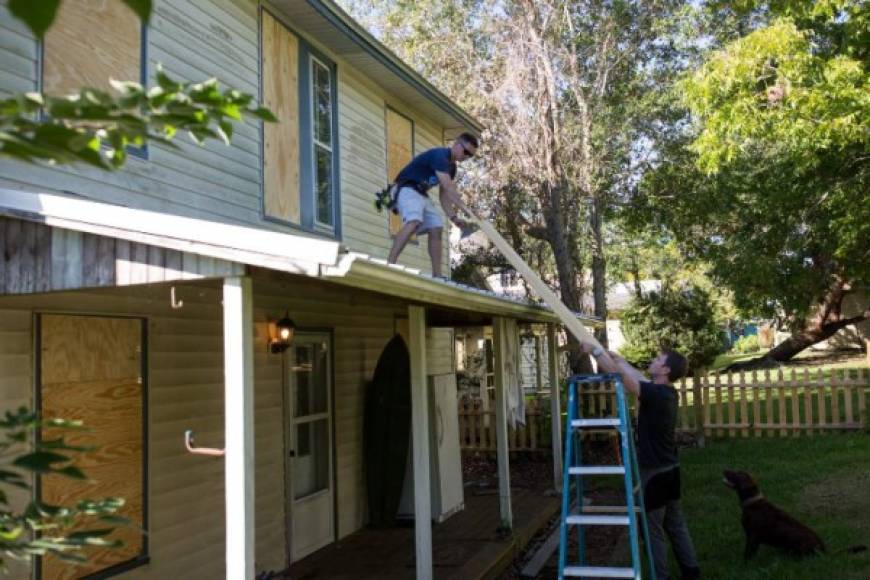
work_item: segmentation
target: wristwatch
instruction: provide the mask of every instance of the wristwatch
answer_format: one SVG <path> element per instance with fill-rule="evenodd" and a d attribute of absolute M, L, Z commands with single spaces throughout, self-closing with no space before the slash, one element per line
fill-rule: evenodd
<path fill-rule="evenodd" d="M 600 356 L 604 353 L 604 349 L 600 346 L 596 345 L 591 352 L 591 355 L 596 358 Z"/>

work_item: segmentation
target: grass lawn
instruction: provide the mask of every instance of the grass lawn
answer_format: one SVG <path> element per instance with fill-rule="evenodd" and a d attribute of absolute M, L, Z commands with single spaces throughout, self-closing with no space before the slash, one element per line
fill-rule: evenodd
<path fill-rule="evenodd" d="M 705 579 L 762 580 L 854 580 L 870 578 L 870 553 L 849 554 L 838 551 L 853 544 L 870 544 L 870 434 L 836 434 L 812 437 L 715 441 L 703 449 L 686 449 L 681 454 L 683 485 L 683 505 Z M 740 521 L 740 507 L 735 493 L 723 484 L 721 472 L 726 468 L 744 470 L 753 474 L 767 498 L 816 530 L 828 547 L 828 554 L 798 560 L 764 545 L 755 557 L 746 564 L 743 560 L 744 535 Z M 676 568 L 671 576 L 679 578 Z"/>

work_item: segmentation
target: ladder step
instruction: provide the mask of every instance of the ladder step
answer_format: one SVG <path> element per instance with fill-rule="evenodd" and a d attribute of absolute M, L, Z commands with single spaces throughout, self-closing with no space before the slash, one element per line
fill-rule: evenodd
<path fill-rule="evenodd" d="M 571 475 L 625 475 L 625 466 L 576 466 L 568 468 Z"/>
<path fill-rule="evenodd" d="M 636 577 L 634 569 L 630 568 L 598 567 L 578 566 L 566 566 L 564 570 L 564 576 L 568 577 L 589 578 L 625 578 L 632 579 Z"/>
<path fill-rule="evenodd" d="M 622 424 L 619 418 L 595 418 L 593 419 L 576 419 L 572 421 L 572 427 L 577 428 L 586 428 L 609 427 L 618 427 Z"/>
<path fill-rule="evenodd" d="M 590 505 L 585 505 L 582 509 L 582 513 L 595 514 L 610 514 L 627 513 L 628 509 L 626 505 L 618 506 Z M 635 506 L 634 511 L 637 514 L 641 513 L 640 507 Z"/>
<path fill-rule="evenodd" d="M 629 517 L 624 515 L 571 515 L 566 518 L 566 523 L 570 525 L 622 525 L 627 526 L 631 523 Z"/>

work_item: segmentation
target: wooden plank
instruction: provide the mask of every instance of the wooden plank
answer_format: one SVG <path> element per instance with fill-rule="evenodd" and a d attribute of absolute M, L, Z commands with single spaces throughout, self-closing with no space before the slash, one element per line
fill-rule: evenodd
<path fill-rule="evenodd" d="M 495 406 L 495 419 L 493 427 L 496 433 L 496 437 L 499 490 L 499 508 L 502 525 L 511 528 L 513 524 L 511 500 L 507 416 L 507 396 L 506 392 L 507 382 L 507 365 L 513 362 L 505 359 L 508 353 L 506 320 L 501 317 L 495 317 L 492 324 L 493 335 L 495 393 L 496 397 Z"/>
<path fill-rule="evenodd" d="M 262 60 L 264 105 L 274 112 L 280 123 L 264 124 L 263 164 L 264 178 L 264 206 L 266 215 L 295 223 L 300 222 L 299 142 L 298 39 L 264 9 L 262 13 Z"/>
<path fill-rule="evenodd" d="M 813 426 L 814 422 L 814 418 L 812 394 L 812 384 L 810 383 L 808 371 L 805 367 L 803 374 L 804 396 L 804 417 L 803 424 L 806 429 L 807 436 L 812 436 L 814 433 Z"/>
<path fill-rule="evenodd" d="M 797 376 L 793 372 L 792 376 L 791 387 L 791 423 L 793 427 L 792 434 L 796 436 L 799 435 L 801 422 L 800 415 L 800 395 L 799 390 L 800 386 L 800 382 Z"/>
<path fill-rule="evenodd" d="M 786 396 L 787 390 L 784 385 L 786 384 L 784 380 L 780 380 L 778 390 L 778 422 L 781 427 L 779 434 L 781 436 L 785 436 L 789 433 L 786 427 L 788 423 L 787 414 Z M 791 369 L 791 377 L 789 382 L 793 382 L 795 374 L 794 369 Z"/>
<path fill-rule="evenodd" d="M 718 374 L 716 375 L 715 396 L 715 409 L 716 423 L 720 425 L 724 425 L 724 416 L 723 393 L 725 387 L 721 382 Z M 720 428 L 716 430 L 716 436 L 721 437 L 726 433 Z M 726 376 L 726 381 L 730 381 L 730 374 Z"/>
<path fill-rule="evenodd" d="M 735 403 L 735 379 L 738 379 L 738 375 L 734 374 L 729 374 L 728 389 L 727 393 L 728 395 L 728 422 L 732 424 L 737 422 L 735 414 L 736 410 Z M 737 434 L 734 428 L 730 428 L 728 434 L 731 439 Z"/>
<path fill-rule="evenodd" d="M 741 370 L 739 377 L 740 384 L 739 388 L 740 396 L 740 421 L 745 424 L 749 423 L 748 410 L 748 401 L 747 403 L 748 392 L 746 384 L 746 378 L 744 372 Z M 748 429 L 744 427 L 741 431 L 741 436 L 746 438 L 750 435 Z"/>
<path fill-rule="evenodd" d="M 831 425 L 837 425 L 842 423 L 842 419 L 840 405 L 840 395 L 842 382 L 839 374 L 836 369 L 832 369 L 830 374 L 831 394 Z"/>
<path fill-rule="evenodd" d="M 854 384 L 851 378 L 849 369 L 844 369 L 844 377 L 843 381 L 844 387 L 844 402 L 845 422 L 850 424 L 854 422 L 853 409 L 853 394 L 854 390 L 853 386 Z"/>
<path fill-rule="evenodd" d="M 765 395 L 766 417 L 765 425 L 768 427 L 775 424 L 773 399 L 775 388 L 771 383 L 769 370 L 765 369 Z M 777 383 L 782 383 L 783 377 L 781 367 L 777 371 Z M 775 434 L 771 431 L 765 431 L 768 435 L 772 436 Z"/>
<path fill-rule="evenodd" d="M 426 353 L 426 312 L 424 307 L 411 305 L 408 309 L 410 344 L 412 404 L 412 438 L 414 487 L 416 578 L 423 580 L 431 580 L 433 576 L 432 543 L 431 530 L 430 450 L 428 412 Z"/>
<path fill-rule="evenodd" d="M 75 462 L 90 478 L 83 482 L 45 476 L 41 481 L 41 499 L 52 505 L 69 505 L 88 497 L 123 497 L 126 501 L 119 514 L 131 520 L 131 525 L 118 527 L 109 538 L 125 542 L 120 549 L 86 548 L 89 561 L 84 567 L 71 567 L 58 558 L 49 556 L 42 560 L 42 577 L 54 579 L 77 578 L 81 575 L 96 572 L 134 557 L 141 553 L 144 491 L 142 487 L 143 452 L 143 393 L 141 381 L 141 319 L 43 315 L 41 327 L 41 408 L 43 416 L 82 420 L 90 430 L 78 433 L 64 433 L 69 444 L 96 447 L 95 451 L 81 456 Z M 60 435 L 54 429 L 44 429 L 43 436 L 51 438 Z"/>
<path fill-rule="evenodd" d="M 53 24 L 45 35 L 43 53 L 43 91 L 49 94 L 60 96 L 74 92 L 84 85 L 110 91 L 109 78 L 138 81 L 140 77 L 141 39 L 141 24 L 136 14 L 122 2 L 107 2 L 88 0 L 63 1 Z M 99 28 L 100 34 L 93 33 Z"/>
<path fill-rule="evenodd" d="M 761 426 L 760 393 L 761 393 L 757 378 L 757 374 L 755 370 L 753 370 L 751 375 L 753 399 L 752 404 L 752 414 L 753 412 L 752 422 L 755 427 L 754 434 L 757 438 L 761 436 Z"/>
<path fill-rule="evenodd" d="M 98 237 L 91 234 L 84 234 L 82 244 L 82 282 L 84 286 L 91 287 L 98 286 L 97 271 L 97 253 Z"/>
<path fill-rule="evenodd" d="M 7 260 L 8 253 L 6 249 L 6 230 L 10 220 L 4 217 L 0 217 L 0 293 L 8 291 L 7 289 L 6 282 L 8 277 L 7 270 L 8 269 Z"/>
<path fill-rule="evenodd" d="M 36 262 L 34 276 L 35 277 L 34 292 L 44 292 L 49 291 L 52 287 L 52 228 L 41 224 L 36 224 L 36 237 L 35 256 Z"/>
<path fill-rule="evenodd" d="M 858 369 L 858 375 L 857 379 L 858 383 L 858 414 L 861 428 L 866 430 L 869 423 L 866 410 L 866 393 L 868 385 L 868 380 L 867 371 L 864 369 Z M 870 350 L 868 350 L 868 357 L 870 357 Z M 868 347 L 870 347 L 870 342 L 868 342 Z"/>
<path fill-rule="evenodd" d="M 824 380 L 821 369 L 817 369 L 816 376 L 816 383 L 818 386 L 817 398 L 818 402 L 818 423 L 820 432 L 824 433 L 826 431 L 827 419 L 827 408 L 826 393 L 829 382 Z"/>
<path fill-rule="evenodd" d="M 24 242 L 24 234 L 22 230 L 22 222 L 18 220 L 8 220 L 5 230 L 5 261 L 6 283 L 5 291 L 10 294 L 14 294 L 23 292 L 23 287 L 21 275 L 21 267 L 22 254 L 21 249 Z"/>
<path fill-rule="evenodd" d="M 413 158 L 414 132 L 413 122 L 408 118 L 390 108 L 386 108 L 385 112 L 386 148 L 386 163 L 387 173 L 385 182 L 394 182 L 398 174 Z M 389 211 L 389 234 L 394 235 L 402 228 L 402 221 L 400 216 Z"/>
<path fill-rule="evenodd" d="M 225 279 L 223 284 L 225 405 L 225 433 L 224 437 L 226 452 L 224 462 L 225 488 L 225 521 L 233 525 L 225 525 L 226 545 L 226 578 L 253 578 L 255 574 L 254 533 L 255 490 L 254 485 L 254 434 L 253 305 L 252 282 L 250 278 L 235 277 Z"/>

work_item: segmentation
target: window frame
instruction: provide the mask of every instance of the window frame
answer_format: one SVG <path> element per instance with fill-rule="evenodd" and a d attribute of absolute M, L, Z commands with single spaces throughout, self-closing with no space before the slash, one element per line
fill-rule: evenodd
<path fill-rule="evenodd" d="M 342 242 L 342 217 L 340 166 L 340 143 L 338 93 L 338 69 L 336 63 L 315 47 L 277 12 L 261 4 L 259 22 L 259 98 L 263 99 L 265 71 L 262 67 L 263 35 L 263 13 L 266 12 L 295 36 L 298 42 L 298 55 L 297 88 L 299 127 L 299 201 L 300 211 L 298 223 L 270 215 L 266 211 L 265 180 L 265 134 L 262 122 L 260 129 L 260 210 L 263 221 L 279 224 L 296 231 L 313 234 Z M 314 122 L 312 61 L 316 61 L 328 71 L 330 80 L 332 155 L 331 172 L 332 210 L 333 224 L 326 224 L 317 220 L 316 164 L 314 130 Z"/>
<path fill-rule="evenodd" d="M 144 22 L 140 22 L 140 47 L 139 56 L 140 60 L 139 67 L 140 71 L 139 78 L 139 82 L 146 91 L 149 89 L 148 44 L 148 25 Z M 37 67 L 36 90 L 40 93 L 44 92 L 45 40 L 40 38 L 37 42 Z M 128 145 L 127 150 L 128 155 L 145 160 L 149 160 L 150 156 L 149 145 L 147 142 L 139 147 Z M 38 117 L 42 120 L 48 119 L 48 116 L 43 110 Z M 110 147 L 104 143 L 101 148 L 103 152 Z"/>

